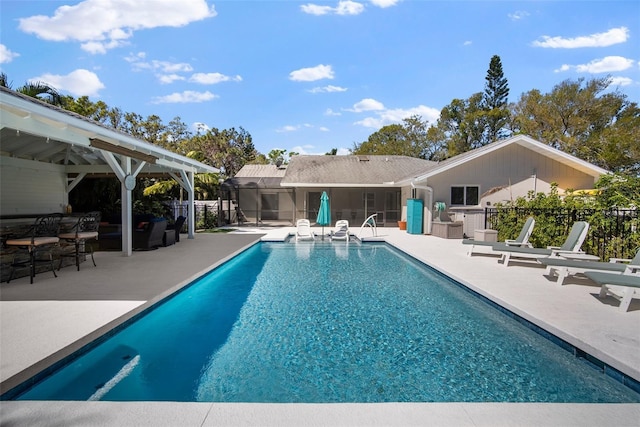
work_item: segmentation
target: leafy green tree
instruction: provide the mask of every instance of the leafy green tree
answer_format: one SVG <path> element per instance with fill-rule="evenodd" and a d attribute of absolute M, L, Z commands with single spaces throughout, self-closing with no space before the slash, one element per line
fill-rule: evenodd
<path fill-rule="evenodd" d="M 416 115 L 403 119 L 402 124 L 393 124 L 385 126 L 368 137 L 367 141 L 355 145 L 351 151 L 353 154 L 390 155 L 401 155 L 419 158 L 430 159 L 438 150 L 433 147 L 428 136 L 428 123 L 422 120 L 420 116 Z"/>
<path fill-rule="evenodd" d="M 337 155 L 337 148 L 333 148 L 328 152 L 324 154 L 327 155 L 335 155 L 333 156 Z"/>
<path fill-rule="evenodd" d="M 197 134 L 184 144 L 184 150 L 203 152 L 203 158 L 202 162 L 220 169 L 224 177 L 233 177 L 245 164 L 254 162 L 257 157 L 258 153 L 252 141 L 252 136 L 240 126 L 239 131 L 234 128 L 222 130 L 215 128 L 210 129 L 202 134 Z"/>
<path fill-rule="evenodd" d="M 624 171 L 636 173 L 640 170 L 640 150 L 637 142 L 640 137 L 640 111 L 636 103 L 629 102 L 625 95 L 616 91 L 606 92 L 611 82 L 611 78 L 597 78 L 587 81 L 581 78 L 576 81 L 566 80 L 555 86 L 549 94 L 543 94 L 536 89 L 523 94 L 518 102 L 511 106 L 512 128 L 513 132 L 526 134 L 565 152 L 612 171 Z"/>
<path fill-rule="evenodd" d="M 16 91 L 30 97 L 39 99 L 52 105 L 61 106 L 62 102 L 62 97 L 54 87 L 43 82 L 27 82 L 22 86 L 14 90 Z M 9 89 L 12 89 L 11 84 L 8 80 L 6 73 L 0 73 L 0 85 Z"/>
<path fill-rule="evenodd" d="M 285 156 L 287 152 L 287 150 L 283 149 L 273 149 L 268 153 L 267 157 L 270 164 L 279 166 L 287 163 L 285 160 Z"/>
<path fill-rule="evenodd" d="M 491 59 L 489 68 L 487 72 L 485 87 L 483 97 L 483 106 L 485 111 L 486 129 L 485 139 L 482 143 L 487 144 L 503 138 L 508 133 L 505 128 L 508 123 L 509 116 L 508 101 L 509 90 L 507 78 L 504 75 L 501 60 L 498 55 L 494 55 Z"/>
<path fill-rule="evenodd" d="M 483 94 L 479 92 L 474 94 L 469 98 L 465 100 L 461 99 L 455 99 L 448 105 L 443 108 L 436 126 L 438 127 L 441 133 L 447 137 L 447 155 L 452 156 L 460 154 L 483 145 L 483 137 L 486 125 L 486 117 L 484 113 L 483 100 Z"/>

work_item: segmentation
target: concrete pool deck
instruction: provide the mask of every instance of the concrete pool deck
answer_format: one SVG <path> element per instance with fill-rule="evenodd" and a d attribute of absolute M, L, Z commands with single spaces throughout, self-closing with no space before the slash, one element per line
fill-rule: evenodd
<path fill-rule="evenodd" d="M 0 286 L 0 376 L 4 392 L 121 320 L 187 283 L 204 271 L 258 240 L 283 240 L 294 228 L 243 229 L 232 234 L 197 234 L 194 240 L 183 239 L 176 245 L 148 252 L 134 252 L 133 257 L 122 257 L 119 252 L 96 252 L 97 267 L 84 262 L 79 273 L 72 266 L 62 270 L 56 280 L 51 273 L 38 274 L 32 286 L 25 277 Z M 5 402 L 0 402 L 0 425 L 152 425 L 156 426 L 259 425 L 429 425 L 456 426 L 505 425 L 595 425 L 640 426 L 640 404 L 419 403 L 351 404 L 244 404 L 145 402 Z M 640 379 L 640 301 L 634 299 L 628 312 L 620 312 L 614 299 L 597 299 L 599 288 L 586 280 L 575 279 L 560 287 L 543 275 L 545 269 L 523 263 L 505 268 L 492 256 L 466 257 L 467 248 L 457 240 L 446 240 L 431 236 L 411 235 L 396 228 L 379 228 L 378 235 L 389 243 L 441 271 L 633 378 Z"/>

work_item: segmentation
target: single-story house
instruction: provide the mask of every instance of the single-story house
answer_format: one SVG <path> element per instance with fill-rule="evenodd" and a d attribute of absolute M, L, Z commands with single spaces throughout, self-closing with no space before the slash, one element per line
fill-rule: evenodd
<path fill-rule="evenodd" d="M 5 228 L 12 223 L 42 214 L 65 212 L 69 203 L 68 194 L 81 180 L 93 176 L 116 176 L 121 182 L 122 219 L 122 251 L 127 256 L 132 254 L 132 203 L 131 190 L 135 188 L 137 177 L 143 174 L 152 177 L 173 177 L 187 193 L 190 207 L 194 202 L 194 173 L 217 173 L 218 169 L 138 139 L 77 114 L 51 105 L 0 86 L 0 221 Z M 194 209 L 189 209 L 189 238 L 194 238 Z"/>
<path fill-rule="evenodd" d="M 259 211 L 263 199 L 271 197 L 273 202 L 270 206 L 270 213 L 292 223 L 301 217 L 315 221 L 322 191 L 327 191 L 331 202 L 332 220 L 347 219 L 357 227 L 371 214 L 376 212 L 378 225 L 395 226 L 397 220 L 406 219 L 407 199 L 421 200 L 423 207 L 423 232 L 431 235 L 434 221 L 455 221 L 463 224 L 465 235 L 472 235 L 475 229 L 484 228 L 484 209 L 498 202 L 513 200 L 530 192 L 549 192 L 552 183 L 556 183 L 560 192 L 569 189 L 591 189 L 600 176 L 609 172 L 603 169 L 524 135 L 517 135 L 462 154 L 437 163 L 403 156 L 358 156 L 296 155 L 291 158 L 278 184 L 274 182 L 253 188 L 253 198 L 235 199 L 242 210 L 250 208 L 243 202 L 250 202 L 255 212 Z M 251 165 L 246 165 L 239 173 L 246 182 L 260 182 L 264 170 Z M 273 197 L 278 191 L 287 194 L 283 209 L 277 204 L 284 196 Z"/>

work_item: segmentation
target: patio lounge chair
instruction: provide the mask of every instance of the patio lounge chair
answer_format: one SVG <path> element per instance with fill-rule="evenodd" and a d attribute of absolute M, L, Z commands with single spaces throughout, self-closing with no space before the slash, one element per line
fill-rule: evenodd
<path fill-rule="evenodd" d="M 586 261 L 571 259 L 567 259 L 556 257 L 539 258 L 538 261 L 547 267 L 549 276 L 555 271 L 557 275 L 557 283 L 562 286 L 566 278 L 571 275 L 579 274 L 583 274 L 588 271 L 596 271 L 616 273 L 635 274 L 640 274 L 640 248 L 633 259 L 623 259 L 613 258 L 608 262 Z"/>
<path fill-rule="evenodd" d="M 508 246 L 503 243 L 494 243 L 493 248 L 494 251 L 502 252 L 503 267 L 507 267 L 512 256 L 519 258 L 536 258 L 555 256 L 561 256 L 571 254 L 583 253 L 580 248 L 587 235 L 589 224 L 583 221 L 578 221 L 574 223 L 570 232 L 562 246 L 558 247 L 535 248 Z"/>
<path fill-rule="evenodd" d="M 609 294 L 620 301 L 619 309 L 624 312 L 628 311 L 629 306 L 632 298 L 636 297 L 640 297 L 640 276 L 625 274 L 620 274 L 601 272 L 585 272 L 586 276 L 601 286 L 599 297 L 604 298 Z"/>
<path fill-rule="evenodd" d="M 338 220 L 335 225 L 335 228 L 331 232 L 331 240 L 349 240 L 349 224 L 348 220 Z"/>
<path fill-rule="evenodd" d="M 163 245 L 163 239 L 167 225 L 166 219 L 162 218 L 154 218 L 146 224 L 144 224 L 142 229 L 135 230 L 133 234 L 133 249 L 137 249 L 148 250 L 155 249 Z"/>
<path fill-rule="evenodd" d="M 174 242 L 179 242 L 180 240 L 180 233 L 186 220 L 186 216 L 179 216 L 176 220 L 174 224 L 169 224 L 166 229 L 167 230 L 174 230 L 175 232 L 175 238 Z M 165 241 L 163 242 L 166 247 L 167 244 L 166 239 L 166 235 L 165 237 Z"/>
<path fill-rule="evenodd" d="M 532 217 L 528 217 L 516 239 L 510 240 L 508 239 L 503 242 L 505 246 L 528 247 L 532 247 L 528 240 L 533 230 L 535 223 L 535 219 Z M 479 241 L 472 239 L 463 239 L 462 243 L 471 246 L 466 256 L 470 256 L 474 253 L 474 249 L 479 246 L 484 247 L 493 247 L 497 242 Z"/>
<path fill-rule="evenodd" d="M 299 219 L 296 224 L 296 241 L 303 240 L 316 240 L 310 226 L 310 221 L 307 219 Z"/>

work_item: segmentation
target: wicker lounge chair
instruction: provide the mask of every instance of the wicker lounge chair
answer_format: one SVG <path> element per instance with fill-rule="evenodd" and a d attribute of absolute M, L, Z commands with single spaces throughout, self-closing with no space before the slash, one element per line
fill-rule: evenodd
<path fill-rule="evenodd" d="M 167 221 L 163 218 L 155 218 L 145 224 L 143 228 L 139 230 L 135 230 L 133 234 L 133 249 L 137 249 L 148 250 L 155 249 L 163 245 L 163 238 L 167 225 Z"/>

